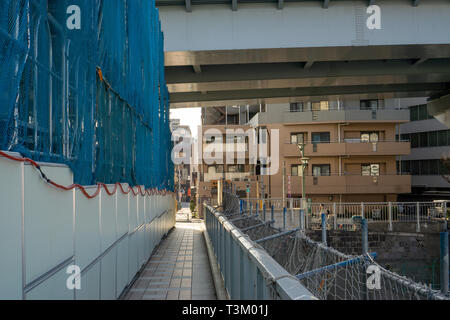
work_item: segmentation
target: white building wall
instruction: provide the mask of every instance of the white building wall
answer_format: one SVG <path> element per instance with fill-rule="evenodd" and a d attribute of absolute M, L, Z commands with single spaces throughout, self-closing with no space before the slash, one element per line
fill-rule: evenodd
<path fill-rule="evenodd" d="M 150 257 L 154 249 L 162 238 L 175 224 L 175 212 L 174 199 L 171 195 L 135 196 L 131 193 L 127 195 L 122 194 L 119 189 L 115 195 L 109 197 L 103 189 L 95 199 L 86 199 L 79 190 L 61 191 L 51 187 L 42 180 L 38 172 L 30 165 L 12 161 L 0 157 L 0 198 L 2 205 L 0 212 L 0 299 L 117 299 Z M 71 172 L 66 166 L 42 165 L 42 170 L 54 181 L 63 185 L 71 185 L 73 181 Z M 69 290 L 65 284 L 69 275 L 65 272 L 69 265 L 78 265 L 81 270 L 81 290 Z M 96 187 L 87 190 L 91 193 L 95 193 Z"/>

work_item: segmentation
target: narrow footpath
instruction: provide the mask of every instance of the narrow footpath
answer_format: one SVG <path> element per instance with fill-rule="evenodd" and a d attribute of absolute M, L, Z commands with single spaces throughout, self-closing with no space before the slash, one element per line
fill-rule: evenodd
<path fill-rule="evenodd" d="M 160 245 L 157 250 L 143 270 L 140 276 L 124 298 L 128 300 L 216 300 L 216 295 L 213 281 L 205 242 L 203 234 L 204 225 L 200 220 L 190 219 L 188 208 L 183 208 L 177 214 L 177 222 L 176 227 Z"/>

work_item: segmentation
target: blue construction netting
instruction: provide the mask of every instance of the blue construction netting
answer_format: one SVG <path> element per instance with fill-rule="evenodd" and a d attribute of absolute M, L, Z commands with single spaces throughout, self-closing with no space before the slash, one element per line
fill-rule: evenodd
<path fill-rule="evenodd" d="M 126 182 L 133 186 L 142 184 L 148 188 L 173 189 L 173 165 L 170 159 L 169 98 L 164 75 L 163 37 L 158 11 L 153 0 L 28 0 L 0 0 L 0 150 L 15 151 L 36 161 L 65 163 L 73 170 L 75 183 L 86 185 L 102 182 L 107 183 Z M 80 29 L 68 29 L 67 21 L 74 13 L 72 5 L 79 6 L 81 17 Z"/>

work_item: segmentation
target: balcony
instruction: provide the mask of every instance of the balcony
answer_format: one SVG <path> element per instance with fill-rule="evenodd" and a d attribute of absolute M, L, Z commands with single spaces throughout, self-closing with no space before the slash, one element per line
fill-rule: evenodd
<path fill-rule="evenodd" d="M 306 177 L 306 193 L 309 194 L 388 194 L 411 193 L 411 176 L 407 175 L 393 175 L 367 176 L 349 175 L 347 176 L 328 176 L 314 177 L 310 176 Z M 292 177 L 292 193 L 301 193 L 301 177 Z"/>
<path fill-rule="evenodd" d="M 220 144 L 216 144 L 218 145 L 204 143 L 202 148 L 204 148 L 202 150 L 205 154 L 205 152 L 214 153 L 213 148 L 215 148 L 223 153 L 223 158 L 225 161 L 228 151 L 230 154 L 234 153 L 234 158 L 236 159 L 240 159 L 242 154 L 243 159 L 248 159 L 249 157 L 249 148 L 247 143 L 223 143 L 221 147 Z"/>
<path fill-rule="evenodd" d="M 247 172 L 245 173 L 225 173 L 225 179 L 227 180 L 234 181 L 238 180 L 239 181 L 244 181 L 244 180 L 249 178 L 249 176 L 253 173 Z M 222 173 L 205 173 L 204 176 L 204 182 L 214 181 L 222 179 L 224 174 Z"/>
<path fill-rule="evenodd" d="M 336 156 L 353 155 L 357 156 L 359 155 L 363 156 L 378 155 L 409 155 L 411 151 L 410 142 L 405 142 L 385 141 L 387 142 L 369 143 L 364 142 L 352 143 L 347 142 L 335 143 L 323 143 L 314 145 L 309 143 L 305 147 L 305 154 L 307 157 L 318 156 Z M 283 147 L 283 157 L 300 157 L 300 152 L 296 144 L 285 144 Z"/>
<path fill-rule="evenodd" d="M 283 115 L 283 124 L 311 123 L 318 122 L 318 123 L 329 122 L 363 122 L 365 121 L 370 122 L 374 121 L 393 122 L 408 122 L 410 118 L 409 110 L 382 109 L 373 111 L 371 110 L 360 110 L 356 109 L 352 110 L 334 110 L 316 111 L 294 112 L 285 112 Z"/>

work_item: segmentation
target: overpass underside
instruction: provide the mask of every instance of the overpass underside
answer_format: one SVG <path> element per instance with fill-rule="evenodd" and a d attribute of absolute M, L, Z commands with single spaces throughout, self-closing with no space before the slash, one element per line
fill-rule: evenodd
<path fill-rule="evenodd" d="M 299 1 L 284 3 L 275 2 L 206 4 L 202 1 L 177 1 L 161 0 L 156 2 L 159 7 L 165 36 L 166 73 L 172 108 L 226 105 L 293 102 L 305 100 L 338 99 L 356 99 L 418 97 L 439 97 L 446 94 L 450 89 L 450 3 L 441 0 L 423 2 L 413 1 L 329 1 Z M 372 14 L 367 12 L 368 4 L 377 4 L 380 9 L 380 29 L 369 29 Z"/>

